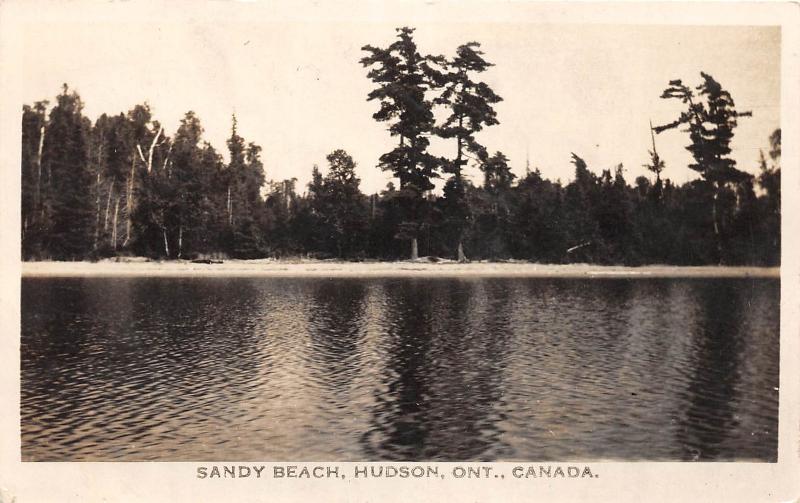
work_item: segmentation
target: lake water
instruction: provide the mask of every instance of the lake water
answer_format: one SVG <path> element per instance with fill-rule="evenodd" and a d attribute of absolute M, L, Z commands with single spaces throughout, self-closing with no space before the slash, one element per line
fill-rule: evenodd
<path fill-rule="evenodd" d="M 348 279 L 292 278 L 23 278 L 22 285 L 21 377 L 22 457 L 24 461 L 133 460 L 294 460 L 298 461 L 409 460 L 776 460 L 779 372 L 779 279 L 608 279 L 394 278 Z"/>

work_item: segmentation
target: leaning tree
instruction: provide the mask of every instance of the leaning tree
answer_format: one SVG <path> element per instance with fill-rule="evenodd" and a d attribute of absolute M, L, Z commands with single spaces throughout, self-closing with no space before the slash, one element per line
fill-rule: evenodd
<path fill-rule="evenodd" d="M 680 80 L 672 80 L 662 94 L 661 99 L 678 99 L 686 108 L 673 122 L 653 128 L 656 134 L 685 125 L 684 133 L 688 131 L 691 143 L 685 148 L 693 154 L 694 162 L 688 166 L 698 172 L 713 188 L 712 218 L 718 261 L 722 263 L 722 220 L 720 216 L 719 202 L 720 195 L 727 186 L 745 181 L 752 176 L 735 168 L 736 161 L 729 157 L 731 150 L 730 145 L 739 117 L 752 116 L 751 112 L 737 112 L 732 96 L 711 75 L 701 72 L 703 82 L 693 90 Z"/>

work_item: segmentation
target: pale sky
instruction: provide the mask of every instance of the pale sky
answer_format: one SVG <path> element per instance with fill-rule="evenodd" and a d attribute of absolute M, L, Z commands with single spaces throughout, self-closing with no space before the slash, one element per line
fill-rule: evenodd
<path fill-rule="evenodd" d="M 380 191 L 392 176 L 376 168 L 378 157 L 396 144 L 383 125 L 370 118 L 379 105 L 365 100 L 373 86 L 359 62 L 364 44 L 389 45 L 402 22 L 293 21 L 271 23 L 268 17 L 226 19 L 187 15 L 184 19 L 152 17 L 143 21 L 111 16 L 92 20 L 75 16 L 62 20 L 27 24 L 24 35 L 23 102 L 54 98 L 64 81 L 79 92 L 85 104 L 85 113 L 93 120 L 102 113 L 116 114 L 146 100 L 171 136 L 186 110 L 195 110 L 205 129 L 205 138 L 225 155 L 231 113 L 237 114 L 240 135 L 262 146 L 267 180 L 297 177 L 301 193 L 315 163 L 326 168 L 325 154 L 342 147 L 355 157 L 364 192 Z M 700 83 L 700 70 L 712 74 L 732 95 L 739 111 L 753 110 L 753 118 L 741 118 L 732 147 L 740 169 L 757 172 L 758 149 L 768 150 L 768 135 L 780 125 L 780 29 L 771 27 L 740 27 L 553 24 L 526 22 L 446 22 L 440 18 L 415 21 L 417 45 L 422 53 L 452 55 L 457 46 L 468 41 L 480 41 L 487 60 L 497 65 L 481 76 L 505 100 L 496 106 L 500 125 L 485 129 L 477 138 L 493 152 L 499 150 L 509 156 L 514 173 L 524 174 L 526 158 L 548 178 L 566 181 L 572 178 L 571 151 L 583 157 L 595 174 L 623 162 L 629 183 L 643 173 L 650 146 L 648 120 L 659 125 L 673 120 L 682 111 L 679 101 L 658 99 L 669 80 L 679 78 L 694 86 Z M 663 175 L 681 183 L 697 176 L 689 169 L 688 134 L 672 130 L 656 136 L 657 146 L 667 165 Z M 434 152 L 452 154 L 454 144 L 435 145 Z"/>

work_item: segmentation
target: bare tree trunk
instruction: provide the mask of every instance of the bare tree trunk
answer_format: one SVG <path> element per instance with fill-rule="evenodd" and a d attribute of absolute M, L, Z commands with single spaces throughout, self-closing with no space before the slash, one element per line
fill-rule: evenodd
<path fill-rule="evenodd" d="M 456 157 L 457 170 L 456 172 L 459 176 L 461 172 L 462 154 L 462 139 L 460 133 L 457 137 L 457 159 Z M 463 131 L 463 114 L 459 118 L 459 132 Z"/>
<path fill-rule="evenodd" d="M 35 198 L 34 205 L 34 216 L 36 211 L 40 207 L 41 203 L 41 189 L 42 167 L 42 161 L 43 147 L 45 135 L 45 126 L 43 125 L 40 129 L 40 137 L 38 146 L 37 159 L 37 177 Z"/>
<path fill-rule="evenodd" d="M 126 205 L 127 220 L 126 225 L 126 237 L 123 243 L 123 247 L 129 243 L 131 237 L 132 219 L 132 214 L 134 203 L 134 195 L 133 197 L 135 174 L 135 164 L 136 156 L 132 156 L 131 170 L 128 183 L 128 193 Z M 163 126 L 160 127 L 152 141 L 147 159 L 145 159 L 143 152 L 139 144 L 136 145 L 139 156 L 142 162 L 146 164 L 148 174 L 152 171 L 152 167 L 154 150 L 163 131 Z"/>
<path fill-rule="evenodd" d="M 179 227 L 178 246 L 178 253 L 177 258 L 180 259 L 182 255 L 182 233 L 183 235 L 182 228 L 182 223 Z"/>
<path fill-rule="evenodd" d="M 231 188 L 229 183 L 227 190 L 227 204 L 226 204 L 228 216 L 228 224 L 232 226 L 232 209 L 231 192 Z"/>
<path fill-rule="evenodd" d="M 113 250 L 117 250 L 117 238 L 118 216 L 120 200 L 120 197 L 117 197 L 115 201 L 115 205 L 113 218 L 112 231 L 112 242 Z"/>
<path fill-rule="evenodd" d="M 418 259 L 418 241 L 416 237 L 415 236 L 412 240 L 411 245 L 411 260 L 415 260 Z"/>
<path fill-rule="evenodd" d="M 715 186 L 715 192 L 713 197 L 712 212 L 713 224 L 716 248 L 718 260 L 718 264 L 722 265 L 722 248 L 718 208 L 718 199 L 720 188 L 721 187 Z"/>
<path fill-rule="evenodd" d="M 149 148 L 149 152 L 146 160 L 140 144 L 137 144 L 137 150 L 142 161 L 146 166 L 147 172 L 149 173 L 152 171 L 153 157 L 155 147 L 159 144 L 158 140 L 163 131 L 163 126 L 159 128 L 159 129 L 153 139 Z"/>
<path fill-rule="evenodd" d="M 715 193 L 713 198 L 712 213 L 713 221 L 713 225 L 715 237 L 719 237 L 719 226 L 718 221 L 717 206 L 718 194 Z"/>
<path fill-rule="evenodd" d="M 166 257 L 168 260 L 169 256 L 169 249 L 167 236 L 166 229 L 165 227 L 162 227 L 162 232 Z"/>
<path fill-rule="evenodd" d="M 162 168 L 164 170 L 166 170 L 168 162 L 170 158 L 172 150 L 172 144 L 170 144 L 168 152 L 164 160 Z"/>
<path fill-rule="evenodd" d="M 100 192 L 101 178 L 99 167 L 96 178 L 96 217 L 94 238 L 93 249 L 97 251 L 99 238 L 100 224 L 101 202 Z"/>
<path fill-rule="evenodd" d="M 130 239 L 132 222 L 131 220 L 132 216 L 133 194 L 135 171 L 135 156 L 132 156 L 131 170 L 128 179 L 126 207 L 127 218 L 126 225 L 126 237 L 122 246 L 126 246 Z"/>
<path fill-rule="evenodd" d="M 113 192 L 114 183 L 113 179 L 109 184 L 109 190 L 107 198 L 107 203 L 105 213 L 103 231 L 107 231 L 108 227 L 108 223 L 110 204 Z"/>
<path fill-rule="evenodd" d="M 152 170 L 152 166 L 153 160 L 154 150 L 157 145 L 157 141 L 163 132 L 163 126 L 160 127 L 150 146 L 147 164 L 147 171 L 149 174 Z"/>
<path fill-rule="evenodd" d="M 458 261 L 459 263 L 463 263 L 467 262 L 467 260 L 463 250 L 463 245 L 461 240 L 459 240 L 458 247 Z"/>

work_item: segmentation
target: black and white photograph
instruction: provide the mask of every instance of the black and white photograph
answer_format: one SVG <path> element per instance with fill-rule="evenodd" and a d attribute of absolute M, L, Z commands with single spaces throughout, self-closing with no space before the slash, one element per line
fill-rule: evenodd
<path fill-rule="evenodd" d="M 617 466 L 763 470 L 775 475 L 751 501 L 781 501 L 798 496 L 797 479 L 784 476 L 797 457 L 797 367 L 796 298 L 781 282 L 798 279 L 784 219 L 795 187 L 782 182 L 782 142 L 797 160 L 797 107 L 786 103 L 786 71 L 797 69 L 786 53 L 787 28 L 776 13 L 799 14 L 789 4 L 753 5 L 750 18 L 734 2 L 703 3 L 694 18 L 676 6 L 597 4 L 383 2 L 307 4 L 307 13 L 278 2 L 133 2 L 81 3 L 1 4 L 5 21 L 2 85 L 16 89 L 2 115 L 11 162 L 2 164 L 10 201 L 3 234 L 17 322 L 5 326 L 16 382 L 14 443 L 2 448 L 28 478 L 40 470 L 177 469 L 196 501 L 258 480 L 263 501 L 301 500 L 305 484 L 330 484 L 335 501 L 393 501 L 403 495 L 370 496 L 357 484 L 386 482 L 420 501 L 449 500 L 444 484 L 499 484 L 510 492 L 496 501 L 527 500 L 535 484 L 575 484 L 583 498 L 606 501 L 590 491 Z M 130 487 L 115 494 L 43 489 L 0 477 L 0 501 L 167 501 Z M 733 501 L 738 496 L 715 481 L 708 494 L 694 493 L 686 500 Z M 495 501 L 463 485 L 461 500 Z M 271 495 L 268 485 L 292 479 L 298 484 Z"/>

